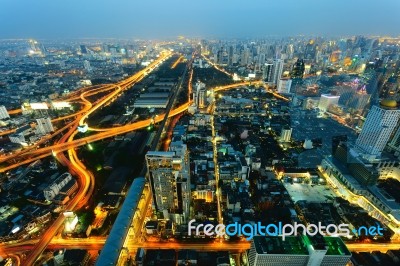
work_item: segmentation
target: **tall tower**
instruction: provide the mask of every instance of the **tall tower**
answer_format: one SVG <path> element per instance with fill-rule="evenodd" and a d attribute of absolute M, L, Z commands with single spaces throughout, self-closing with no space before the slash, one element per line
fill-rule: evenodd
<path fill-rule="evenodd" d="M 228 64 L 230 67 L 233 63 L 234 52 L 234 48 L 233 46 L 229 46 L 228 53 Z"/>
<path fill-rule="evenodd" d="M 88 72 L 92 71 L 92 69 L 89 61 L 87 60 L 84 61 L 84 66 L 85 70 L 89 71 Z"/>
<path fill-rule="evenodd" d="M 380 106 L 373 105 L 369 112 L 366 119 L 361 132 L 356 141 L 356 147 L 366 154 L 368 157 L 372 159 L 379 156 L 385 147 L 397 125 L 400 117 L 400 111 L 397 107 L 397 102 L 393 100 L 387 100 L 389 99 L 380 101 Z"/>
<path fill-rule="evenodd" d="M 265 63 L 263 69 L 263 80 L 268 83 L 272 83 L 273 79 L 273 64 L 271 63 Z"/>
<path fill-rule="evenodd" d="M 284 60 L 282 59 L 275 59 L 273 63 L 273 74 L 272 83 L 276 85 L 278 84 L 278 82 L 282 75 L 283 71 L 284 64 Z"/>
<path fill-rule="evenodd" d="M 150 151 L 145 155 L 146 159 L 148 174 L 153 196 L 153 200 L 156 211 L 164 213 L 163 214 L 164 219 L 170 219 L 179 224 L 187 222 L 189 217 L 190 197 L 190 187 L 189 164 L 188 154 L 186 145 L 180 141 L 171 143 L 170 150 L 166 152 L 162 151 Z"/>
<path fill-rule="evenodd" d="M 397 129 L 397 130 L 388 144 L 388 147 L 395 152 L 395 155 L 398 156 L 400 155 L 400 125 Z"/>
<path fill-rule="evenodd" d="M 207 103 L 207 90 L 204 83 L 200 82 L 197 82 L 195 86 L 195 90 L 193 94 L 193 100 L 196 105 L 198 108 L 202 108 L 206 107 Z"/>
<path fill-rule="evenodd" d="M 305 65 L 303 60 L 302 59 L 298 59 L 296 63 L 294 65 L 291 74 L 291 78 L 299 78 L 299 79 L 303 78 L 303 77 L 305 70 Z"/>

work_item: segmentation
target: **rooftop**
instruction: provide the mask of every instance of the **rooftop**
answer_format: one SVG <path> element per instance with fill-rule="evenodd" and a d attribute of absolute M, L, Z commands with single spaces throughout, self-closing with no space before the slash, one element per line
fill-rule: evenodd
<path fill-rule="evenodd" d="M 256 250 L 258 254 L 281 254 L 304 255 L 309 255 L 305 244 L 300 237 L 285 237 L 285 241 L 282 240 L 282 237 L 278 236 L 270 236 L 266 237 L 262 236 L 254 236 L 254 243 Z"/>

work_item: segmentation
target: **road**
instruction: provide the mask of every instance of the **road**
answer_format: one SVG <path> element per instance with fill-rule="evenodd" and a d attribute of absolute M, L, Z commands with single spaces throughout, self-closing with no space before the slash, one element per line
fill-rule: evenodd
<path fill-rule="evenodd" d="M 193 242 L 146 242 L 138 243 L 135 241 L 128 241 L 127 244 L 128 249 L 133 251 L 140 247 L 151 249 L 190 249 L 206 251 L 216 251 L 220 250 L 235 251 L 242 251 L 250 249 L 250 242 L 246 241 L 231 242 L 215 240 L 207 243 L 201 242 L 197 243 Z M 91 238 L 72 239 L 53 238 L 49 244 L 48 249 L 54 250 L 66 248 L 78 248 L 90 250 L 101 250 L 106 240 L 106 237 L 89 237 Z M 379 251 L 384 253 L 389 250 L 398 250 L 400 247 L 400 243 L 349 243 L 345 245 L 352 252 L 366 252 Z M 0 256 L 5 257 L 6 254 L 17 254 L 22 253 L 33 248 L 35 240 L 31 240 L 23 243 L 18 243 L 11 245 L 0 244 Z"/>
<path fill-rule="evenodd" d="M 55 152 L 56 158 L 65 166 L 67 166 L 70 172 L 75 174 L 78 178 L 79 190 L 73 198 L 67 205 L 66 210 L 76 210 L 85 205 L 93 193 L 94 185 L 94 177 L 92 173 L 86 170 L 86 168 L 77 156 L 74 146 L 68 149 L 68 153 L 69 161 L 64 154 Z M 74 124 L 82 125 L 87 117 L 92 113 L 114 98 L 124 89 L 131 87 L 133 83 L 144 77 L 144 73 L 151 71 L 166 58 L 162 56 L 148 67 L 140 71 L 125 81 L 119 83 L 114 91 L 96 103 L 94 106 L 85 98 L 89 91 L 87 91 L 81 94 L 80 99 L 90 107 L 88 111 L 76 118 Z M 46 231 L 35 245 L 33 249 L 26 257 L 23 262 L 25 265 L 33 265 L 37 259 L 44 251 L 53 237 L 57 234 L 66 219 L 61 213 Z M 58 141 L 57 145 L 73 142 L 75 136 L 78 132 L 74 126 Z"/>
<path fill-rule="evenodd" d="M 126 125 L 118 127 L 99 129 L 89 127 L 89 130 L 96 131 L 101 131 L 98 133 L 93 135 L 68 142 L 64 143 L 57 144 L 37 149 L 21 155 L 29 157 L 26 159 L 18 162 L 11 165 L 0 168 L 0 172 L 4 172 L 29 163 L 41 158 L 43 158 L 52 154 L 62 152 L 72 148 L 75 148 L 89 143 L 108 138 L 118 135 L 123 134 L 136 130 L 145 128 L 153 123 L 157 123 L 161 122 L 164 118 L 165 114 L 161 114 L 154 118 L 155 119 L 151 118 Z M 171 110 L 168 117 L 172 117 L 176 115 L 186 111 L 192 102 L 190 101 Z M 251 84 L 255 84 L 255 82 L 243 82 L 215 88 L 215 91 L 220 91 L 235 88 L 239 86 L 242 86 Z M 20 156 L 17 155 L 13 157 L 19 158 Z"/>
<path fill-rule="evenodd" d="M 117 85 L 118 88 L 98 102 L 94 107 L 85 97 L 90 91 L 83 92 L 80 97 L 82 102 L 86 103 L 89 109 L 85 114 L 79 114 L 67 133 L 55 144 L 51 146 L 42 148 L 25 153 L 32 157 L 23 161 L 1 169 L 2 172 L 9 170 L 18 166 L 47 156 L 51 154 L 55 155 L 58 160 L 69 168 L 71 172 L 78 176 L 79 186 L 79 190 L 77 194 L 67 206 L 67 210 L 73 210 L 78 208 L 85 204 L 90 196 L 94 182 L 94 177 L 90 172 L 86 171 L 85 166 L 78 160 L 75 150 L 76 147 L 84 145 L 88 143 L 146 127 L 152 123 L 158 123 L 164 120 L 165 115 L 160 115 L 153 119 L 149 119 L 137 122 L 136 123 L 116 128 L 104 129 L 104 131 L 91 136 L 80 139 L 74 140 L 74 137 L 77 133 L 76 129 L 77 122 L 84 123 L 84 119 L 88 116 L 87 113 L 91 113 L 90 110 L 99 108 L 118 94 L 121 90 L 126 88 L 131 85 L 133 81 L 143 78 L 145 69 L 140 73 L 133 76 L 136 77 L 128 82 L 122 82 Z M 24 261 L 24 264 L 31 265 L 35 262 L 37 258 L 45 249 L 51 240 L 56 234 L 64 222 L 64 216 L 60 214 L 50 227 L 43 235 L 41 239 L 35 244 L 35 248 L 28 255 Z M 187 110 L 191 103 L 190 101 L 171 110 L 168 117 L 172 117 Z M 248 85 L 250 83 L 239 83 L 216 88 L 219 90 L 234 88 L 238 86 Z M 62 152 L 68 151 L 69 161 Z M 151 69 L 155 68 L 154 64 Z"/>

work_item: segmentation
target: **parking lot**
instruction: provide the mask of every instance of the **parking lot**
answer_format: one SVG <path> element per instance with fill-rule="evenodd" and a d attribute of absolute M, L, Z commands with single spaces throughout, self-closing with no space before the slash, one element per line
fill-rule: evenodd
<path fill-rule="evenodd" d="M 307 184 L 293 183 L 293 184 L 283 182 L 284 185 L 293 201 L 296 202 L 300 200 L 305 200 L 309 202 L 331 202 L 334 197 L 337 197 L 332 190 L 326 185 L 313 185 Z"/>

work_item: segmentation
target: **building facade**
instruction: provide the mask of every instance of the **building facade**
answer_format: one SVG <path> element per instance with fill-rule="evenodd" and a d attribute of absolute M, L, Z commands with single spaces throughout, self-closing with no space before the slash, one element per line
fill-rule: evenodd
<path fill-rule="evenodd" d="M 385 147 L 388 142 L 398 123 L 400 116 L 400 111 L 397 107 L 397 103 L 395 101 L 383 100 L 379 106 L 374 105 L 369 112 L 366 119 L 361 132 L 356 141 L 356 147 L 358 148 L 368 156 L 366 157 L 374 158 L 379 156 Z"/>

